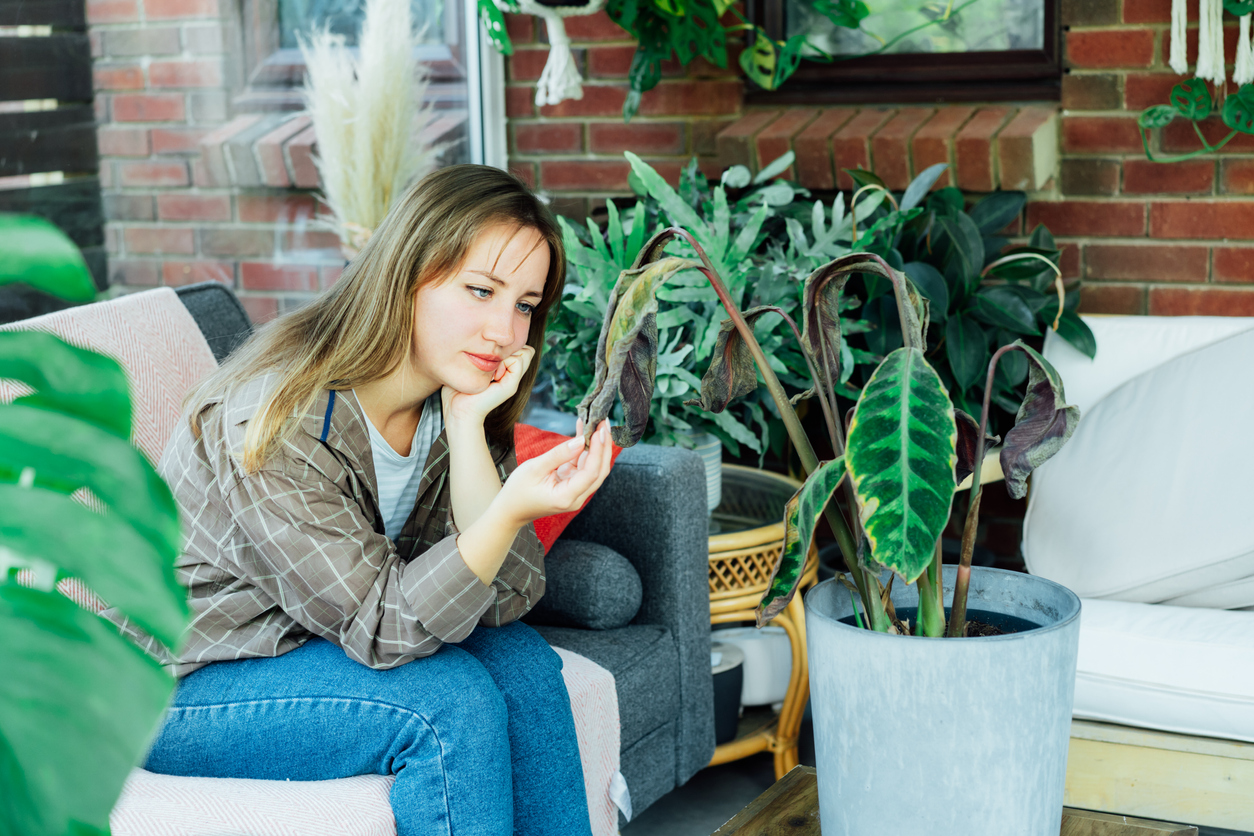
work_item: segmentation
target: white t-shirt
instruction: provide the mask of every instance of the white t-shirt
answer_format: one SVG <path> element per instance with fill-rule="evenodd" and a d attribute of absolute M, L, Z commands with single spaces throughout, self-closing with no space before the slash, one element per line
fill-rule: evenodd
<path fill-rule="evenodd" d="M 417 498 L 423 471 L 430 449 L 443 430 L 442 403 L 439 390 L 426 401 L 412 441 L 409 456 L 401 456 L 391 447 L 367 416 L 366 424 L 369 434 L 379 496 L 378 501 L 384 520 L 386 534 L 392 541 L 396 539 L 412 511 Z"/>

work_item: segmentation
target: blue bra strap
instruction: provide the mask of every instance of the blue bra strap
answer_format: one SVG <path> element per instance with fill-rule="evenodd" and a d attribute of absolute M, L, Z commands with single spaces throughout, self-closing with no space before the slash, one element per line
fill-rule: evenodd
<path fill-rule="evenodd" d="M 336 398 L 336 390 L 330 390 L 330 394 L 326 411 L 324 418 L 324 423 L 320 438 L 320 442 L 325 442 L 327 438 L 330 427 L 330 423 Z"/>

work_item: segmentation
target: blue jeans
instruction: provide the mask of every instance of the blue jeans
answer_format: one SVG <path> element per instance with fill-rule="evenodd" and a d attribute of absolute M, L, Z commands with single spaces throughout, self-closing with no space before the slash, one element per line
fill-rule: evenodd
<path fill-rule="evenodd" d="M 395 775 L 390 799 L 399 835 L 591 836 L 589 814 L 572 713 L 559 657 L 533 629 L 518 622 L 499 628 L 477 627 L 465 641 L 389 670 L 375 670 L 349 659 L 337 645 L 319 638 L 279 657 L 212 663 L 183 678 L 144 767 L 153 772 L 172 775 L 307 781 L 371 774 Z"/>

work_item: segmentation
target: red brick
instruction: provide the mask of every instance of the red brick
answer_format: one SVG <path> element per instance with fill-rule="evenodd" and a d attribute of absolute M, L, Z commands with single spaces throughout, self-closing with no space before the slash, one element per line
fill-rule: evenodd
<path fill-rule="evenodd" d="M 187 228 L 161 227 L 130 227 L 125 229 L 123 235 L 127 251 L 131 253 L 158 254 L 190 254 L 195 252 L 194 230 Z"/>
<path fill-rule="evenodd" d="M 215 185 L 208 177 L 207 170 L 202 157 L 194 157 L 190 160 L 192 175 L 192 185 L 201 188 L 205 188 Z"/>
<path fill-rule="evenodd" d="M 286 148 L 291 167 L 291 176 L 293 185 L 302 188 L 317 188 L 319 181 L 319 177 L 316 165 L 313 160 L 313 150 L 316 143 L 315 128 L 311 125 L 294 137 L 287 143 Z"/>
<path fill-rule="evenodd" d="M 958 133 L 955 142 L 955 160 L 958 186 L 966 191 L 985 192 L 993 191 L 997 186 L 994 176 L 993 140 L 1015 111 L 1008 107 L 986 107 L 980 109 Z"/>
<path fill-rule="evenodd" d="M 97 131 L 99 153 L 104 156 L 126 156 L 147 157 L 150 152 L 149 133 L 148 129 L 110 126 L 106 125 L 100 127 Z"/>
<path fill-rule="evenodd" d="M 139 20 L 137 0 L 87 0 L 86 7 L 86 15 L 88 23 L 92 25 L 114 23 L 134 22 Z"/>
<path fill-rule="evenodd" d="M 833 136 L 832 143 L 833 164 L 836 171 L 837 187 L 844 190 L 853 188 L 853 181 L 844 170 L 861 168 L 870 169 L 871 165 L 870 148 L 872 135 L 894 115 L 895 111 L 882 109 L 865 109 L 847 123 Z"/>
<path fill-rule="evenodd" d="M 509 81 L 536 81 L 541 77 L 543 69 L 548 59 L 549 51 L 543 48 L 519 49 L 508 59 Z"/>
<path fill-rule="evenodd" d="M 254 146 L 263 182 L 269 186 L 287 188 L 291 183 L 284 154 L 284 147 L 287 142 L 308 128 L 311 123 L 310 116 L 297 116 L 283 123 L 269 133 L 257 140 Z"/>
<path fill-rule="evenodd" d="M 1154 282 L 1171 282 L 1204 283 L 1207 277 L 1209 253 L 1205 246 L 1167 246 L 1147 244 L 1117 245 L 1102 245 L 1090 244 L 1084 250 L 1085 279 Z"/>
<path fill-rule="evenodd" d="M 611 20 L 605 12 L 599 12 L 594 14 L 569 17 L 564 20 L 566 32 L 572 42 L 617 40 L 622 41 L 627 40 L 632 36 Z"/>
<path fill-rule="evenodd" d="M 621 117 L 622 108 L 627 92 L 625 87 L 598 85 L 583 85 L 583 99 L 564 101 L 556 105 L 546 105 L 538 109 L 539 115 L 547 117 Z M 645 93 L 645 100 L 653 93 Z"/>
<path fill-rule="evenodd" d="M 1150 235 L 1157 238 L 1210 239 L 1228 238 L 1242 240 L 1254 240 L 1254 202 L 1244 201 L 1212 202 L 1204 201 L 1153 202 L 1150 207 Z"/>
<path fill-rule="evenodd" d="M 170 193 L 157 196 L 158 218 L 163 221 L 229 221 L 231 217 L 230 197 L 226 195 L 202 195 L 182 193 Z"/>
<path fill-rule="evenodd" d="M 217 17 L 219 13 L 219 8 L 217 0 L 144 0 L 145 15 L 147 19 L 173 19 L 203 17 Z"/>
<path fill-rule="evenodd" d="M 154 61 L 149 66 L 149 80 L 153 88 L 218 87 L 222 85 L 222 68 L 221 61 L 217 59 L 201 59 L 184 61 Z"/>
<path fill-rule="evenodd" d="M 1135 68 L 1152 66 L 1154 59 L 1154 31 L 1147 29 L 1069 31 L 1065 36 L 1067 62 L 1069 66 L 1080 68 Z"/>
<path fill-rule="evenodd" d="M 103 94 L 98 94 L 94 96 L 93 105 L 93 110 L 95 118 L 97 124 L 103 124 L 112 121 L 109 115 L 111 96 Z"/>
<path fill-rule="evenodd" d="M 1254 316 L 1254 289 L 1220 288 L 1154 288 L 1149 291 L 1149 315 Z"/>
<path fill-rule="evenodd" d="M 165 261 L 162 266 L 162 282 L 168 286 L 179 286 L 206 281 L 215 281 L 230 286 L 234 285 L 234 263 L 213 261 Z"/>
<path fill-rule="evenodd" d="M 110 281 L 111 285 L 155 287 L 160 283 L 158 267 L 159 263 L 153 260 L 134 260 L 110 259 Z"/>
<path fill-rule="evenodd" d="M 200 232 L 201 252 L 207 255 L 218 256 L 272 256 L 276 250 L 273 231 L 263 228 L 241 228 L 201 227 Z"/>
<path fill-rule="evenodd" d="M 1213 276 L 1215 281 L 1226 283 L 1254 283 L 1254 247 L 1215 247 L 1213 258 Z"/>
<path fill-rule="evenodd" d="M 905 189 L 910 181 L 910 164 L 909 155 L 910 141 L 917 129 L 933 115 L 934 110 L 930 108 L 903 108 L 872 136 L 871 143 L 873 169 L 889 189 Z"/>
<path fill-rule="evenodd" d="M 252 323 L 256 325 L 269 321 L 278 315 L 278 300 L 272 296 L 263 296 L 241 295 L 240 300 Z"/>
<path fill-rule="evenodd" d="M 1149 74 L 1129 73 L 1125 79 L 1125 101 L 1127 110 L 1138 112 L 1150 107 L 1169 103 L 1171 90 L 1182 79 L 1173 73 L 1153 73 Z"/>
<path fill-rule="evenodd" d="M 773 109 L 754 111 L 745 114 L 718 133 L 716 141 L 718 159 L 724 168 L 734 165 L 744 165 L 752 169 L 755 168 L 756 158 L 753 139 L 762 130 L 780 116 L 781 111 Z"/>
<path fill-rule="evenodd" d="M 1061 251 L 1059 265 L 1064 281 L 1080 277 L 1081 263 L 1081 254 L 1079 245 L 1074 243 L 1059 243 L 1059 247 Z"/>
<path fill-rule="evenodd" d="M 153 154 L 199 154 L 199 143 L 211 130 L 207 128 L 155 128 L 151 130 L 152 138 Z"/>
<path fill-rule="evenodd" d="M 241 288 L 245 290 L 298 291 L 311 291 L 318 290 L 318 267 L 310 265 L 278 265 L 267 262 L 242 262 L 240 266 Z"/>
<path fill-rule="evenodd" d="M 189 184 L 189 175 L 186 163 L 180 162 L 169 162 L 130 161 L 118 163 L 119 185 L 123 187 L 166 187 L 185 186 Z"/>
<path fill-rule="evenodd" d="M 683 124 L 678 122 L 646 122 L 634 121 L 628 124 L 617 122 L 589 122 L 588 148 L 591 153 L 618 155 L 626 149 L 638 154 L 651 154 L 672 155 L 685 153 L 685 134 Z"/>
<path fill-rule="evenodd" d="M 1123 22 L 1128 23 L 1169 23 L 1171 19 L 1171 0 L 1123 0 Z M 1188 20 L 1197 21 L 1197 4 L 1188 4 Z"/>
<path fill-rule="evenodd" d="M 112 108 L 114 120 L 120 122 L 142 122 L 183 121 L 185 117 L 185 104 L 183 95 L 174 93 L 161 93 L 151 94 L 128 93 L 112 95 Z"/>
<path fill-rule="evenodd" d="M 312 219 L 315 213 L 316 205 L 313 195 L 298 194 L 276 195 L 257 195 L 239 194 L 236 199 L 239 221 L 247 223 L 272 223 L 295 224 Z"/>
<path fill-rule="evenodd" d="M 101 160 L 98 176 L 102 188 L 107 189 L 113 187 L 113 162 L 106 160 Z"/>
<path fill-rule="evenodd" d="M 533 116 L 535 111 L 534 104 L 535 90 L 531 87 L 510 86 L 505 89 L 506 116 L 511 119 L 516 118 Z"/>
<path fill-rule="evenodd" d="M 1248 159 L 1226 159 L 1221 162 L 1221 191 L 1226 194 L 1254 195 L 1254 160 Z"/>
<path fill-rule="evenodd" d="M 281 233 L 281 252 L 290 254 L 297 253 L 305 255 L 312 260 L 324 258 L 340 259 L 342 257 L 340 240 L 338 234 L 327 230 L 315 229 L 308 226 L 299 226 L 294 229 L 287 229 Z"/>
<path fill-rule="evenodd" d="M 531 162 L 521 161 L 510 159 L 508 162 L 508 171 L 524 182 L 530 188 L 535 190 L 537 181 L 536 172 L 536 165 Z"/>
<path fill-rule="evenodd" d="M 1178 118 L 1161 130 L 1162 151 L 1170 153 L 1190 152 L 1201 148 L 1201 144 L 1189 120 Z M 1222 141 L 1232 132 L 1219 118 L 1213 116 L 1196 124 L 1207 141 L 1213 146 Z M 1239 133 L 1223 147 L 1223 153 L 1254 152 L 1254 135 Z"/>
<path fill-rule="evenodd" d="M 1082 313 L 1105 314 L 1127 314 L 1140 315 L 1145 313 L 1145 288 L 1141 286 L 1119 286 L 1084 283 L 1080 289 L 1081 296 L 1078 311 Z"/>
<path fill-rule="evenodd" d="M 105 53 L 111 56 L 148 56 L 164 54 L 175 54 L 181 51 L 179 30 L 177 26 L 154 27 L 146 27 L 137 29 L 107 30 L 103 32 L 102 47 Z"/>
<path fill-rule="evenodd" d="M 1123 193 L 1128 194 L 1210 194 L 1213 188 L 1215 171 L 1215 162 L 1210 160 L 1189 161 L 1164 164 L 1141 160 L 1129 159 L 1123 163 Z"/>
<path fill-rule="evenodd" d="M 642 96 L 639 112 L 641 116 L 710 116 L 736 114 L 741 111 L 743 84 L 738 81 L 664 81 Z"/>
<path fill-rule="evenodd" d="M 947 164 L 951 167 L 943 172 L 932 188 L 937 189 L 950 185 L 950 176 L 953 165 L 952 153 L 957 133 L 975 112 L 975 107 L 951 105 L 939 109 L 935 115 L 915 133 L 912 142 L 912 177 L 916 177 L 925 170 L 935 164 Z"/>
<path fill-rule="evenodd" d="M 516 151 L 522 154 L 571 153 L 583 151 L 582 126 L 579 122 L 571 123 L 523 123 L 514 127 Z"/>
<path fill-rule="evenodd" d="M 1119 192 L 1120 172 L 1120 165 L 1118 160 L 1087 158 L 1062 159 L 1060 167 L 1061 193 L 1069 197 L 1090 196 L 1114 196 Z"/>
<path fill-rule="evenodd" d="M 561 160 L 559 161 L 541 161 L 540 166 L 540 187 L 546 190 L 611 191 L 628 191 L 629 162 L 615 160 L 603 161 Z"/>
<path fill-rule="evenodd" d="M 1083 201 L 1030 202 L 1028 209 L 1026 229 L 1032 230 L 1041 222 L 1056 236 L 1110 237 L 1114 236 L 1139 237 L 1145 234 L 1145 204 L 1139 202 Z"/>
<path fill-rule="evenodd" d="M 142 69 L 137 65 L 106 65 L 96 64 L 93 68 L 93 88 L 97 90 L 139 90 L 144 89 L 145 83 Z"/>
<path fill-rule="evenodd" d="M 536 18 L 528 14 L 521 14 L 505 13 L 506 31 L 513 45 L 517 46 L 521 44 L 529 43 L 535 40 L 535 26 Z"/>
<path fill-rule="evenodd" d="M 587 52 L 587 65 L 589 77 L 598 78 L 614 78 L 627 76 L 636 50 L 635 45 L 622 45 L 620 46 L 604 46 L 588 47 Z"/>
<path fill-rule="evenodd" d="M 1062 121 L 1063 151 L 1074 153 L 1134 152 L 1143 149 L 1135 116 L 1125 117 L 1064 116 Z"/>
<path fill-rule="evenodd" d="M 793 147 L 796 154 L 796 167 L 798 180 L 802 186 L 812 189 L 835 189 L 835 179 L 831 155 L 831 137 L 858 112 L 853 108 L 825 108 L 819 117 L 794 138 Z"/>
<path fill-rule="evenodd" d="M 1036 150 L 1044 141 L 1051 149 L 1057 147 L 1057 108 L 1052 106 L 1029 106 L 1021 109 L 999 133 L 997 139 L 998 175 L 999 187 L 1005 189 L 1023 189 L 1034 190 L 1043 188 L 1049 175 L 1038 173 Z"/>
<path fill-rule="evenodd" d="M 1121 105 L 1118 76 L 1114 74 L 1089 74 L 1065 73 L 1061 80 L 1061 104 L 1064 110 L 1104 110 L 1119 109 Z"/>
<path fill-rule="evenodd" d="M 792 149 L 793 136 L 799 134 L 820 112 L 812 108 L 790 108 L 757 135 L 755 143 L 759 171 Z M 793 166 L 789 166 L 781 175 L 786 179 L 795 179 L 795 171 Z"/>
<path fill-rule="evenodd" d="M 1191 65 L 1195 64 L 1197 60 L 1199 30 L 1195 26 L 1187 30 L 1186 47 L 1187 62 Z M 1235 55 L 1238 29 L 1235 25 L 1230 25 L 1226 23 L 1224 29 L 1224 55 Z M 1166 64 L 1169 60 L 1171 40 L 1170 31 L 1163 32 L 1161 55 L 1162 64 Z M 1190 4 L 1194 6 L 1193 12 L 1196 12 L 1196 4 Z"/>

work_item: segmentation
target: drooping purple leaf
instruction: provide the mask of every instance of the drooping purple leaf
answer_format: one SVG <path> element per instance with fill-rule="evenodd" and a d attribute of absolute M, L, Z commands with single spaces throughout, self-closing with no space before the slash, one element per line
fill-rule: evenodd
<path fill-rule="evenodd" d="M 1080 408 L 1066 404 L 1063 383 L 1055 368 L 1039 353 L 1021 341 L 1016 341 L 1013 345 L 1026 354 L 1030 362 L 1028 383 L 1025 398 L 1017 413 L 1015 425 L 1006 435 L 1000 458 L 1008 492 L 1016 499 L 1022 499 L 1027 493 L 1027 479 L 1031 472 L 1057 453 L 1071 436 L 1080 419 Z"/>
<path fill-rule="evenodd" d="M 749 349 L 732 319 L 725 319 L 721 323 L 710 365 L 701 381 L 700 398 L 686 401 L 686 405 L 698 405 L 704 410 L 715 413 L 724 411 L 733 400 L 753 392 L 758 387 L 757 368 Z M 743 317 L 751 330 L 762 315 L 778 310 L 768 305 L 743 311 Z"/>
<path fill-rule="evenodd" d="M 979 425 L 977 420 L 964 411 L 955 408 L 955 416 L 958 434 L 957 439 L 957 462 L 955 472 L 955 478 L 956 484 L 960 484 L 976 470 L 975 462 L 976 450 L 979 433 Z M 985 433 L 985 450 L 1001 442 L 1000 436 L 992 436 Z"/>

